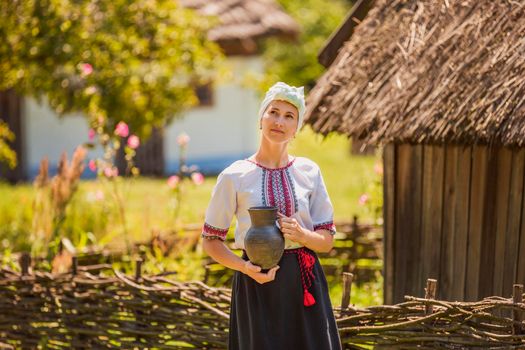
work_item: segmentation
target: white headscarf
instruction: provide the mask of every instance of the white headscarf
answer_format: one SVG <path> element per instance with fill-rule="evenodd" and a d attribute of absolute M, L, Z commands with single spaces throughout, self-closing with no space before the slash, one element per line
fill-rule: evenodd
<path fill-rule="evenodd" d="M 304 87 L 296 87 L 288 85 L 283 82 L 277 82 L 267 91 L 265 97 L 260 106 L 259 113 L 259 118 L 261 119 L 266 109 L 271 102 L 275 100 L 279 100 L 287 102 L 291 104 L 297 108 L 298 112 L 298 121 L 297 132 L 301 128 L 306 107 L 305 105 L 304 92 Z"/>

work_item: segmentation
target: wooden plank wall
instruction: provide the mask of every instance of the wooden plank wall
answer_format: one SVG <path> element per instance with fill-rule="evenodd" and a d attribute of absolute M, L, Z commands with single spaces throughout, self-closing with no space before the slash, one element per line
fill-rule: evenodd
<path fill-rule="evenodd" d="M 7 91 L 0 91 L 0 119 L 7 124 L 9 128 L 15 135 L 15 140 L 11 144 L 12 149 L 17 153 L 17 168 L 11 169 L 0 163 L 0 179 L 4 179 L 12 183 L 20 181 L 24 179 L 23 158 L 22 119 L 21 112 L 22 104 L 21 99 L 12 89 Z"/>
<path fill-rule="evenodd" d="M 396 147 L 396 188 L 394 208 L 395 208 L 395 214 L 394 250 L 396 253 L 394 256 L 394 292 L 393 296 L 394 300 L 402 300 L 405 294 L 414 294 L 416 286 L 419 282 L 419 266 L 418 262 L 419 256 L 414 252 L 419 252 L 420 248 L 421 215 L 422 165 L 423 155 L 422 146 L 400 145 Z M 397 232 L 403 232 L 403 235 L 398 235 Z"/>
<path fill-rule="evenodd" d="M 396 173 L 396 147 L 392 144 L 388 144 L 384 147 L 383 154 L 384 184 L 383 198 L 384 208 L 384 224 L 383 253 L 384 261 L 383 265 L 384 287 L 384 301 L 388 304 L 392 304 L 394 299 L 393 291 L 394 273 L 395 268 L 394 261 L 394 243 L 395 221 L 394 209 L 395 205 L 395 199 L 394 192 L 396 181 L 395 175 Z"/>
<path fill-rule="evenodd" d="M 389 304 L 403 301 L 404 295 L 424 296 L 424 283 L 427 278 L 436 278 L 438 282 L 437 299 L 454 300 L 478 300 L 489 295 L 511 296 L 513 283 L 525 283 L 525 207 L 524 202 L 525 150 L 482 146 L 391 145 L 384 148 L 384 181 L 385 265 L 384 269 L 385 283 L 384 291 L 385 303 Z"/>

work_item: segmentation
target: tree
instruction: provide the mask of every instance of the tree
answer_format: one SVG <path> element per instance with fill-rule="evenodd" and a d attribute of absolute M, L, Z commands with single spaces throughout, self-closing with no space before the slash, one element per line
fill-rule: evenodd
<path fill-rule="evenodd" d="M 334 30 L 340 25 L 350 8 L 349 0 L 278 0 L 281 5 L 301 26 L 301 35 L 296 43 L 283 42 L 272 38 L 265 42 L 263 54 L 267 73 L 261 88 L 265 90 L 276 81 L 284 81 L 291 85 L 313 87 L 317 78 L 323 73 L 324 67 L 318 63 L 317 58 L 318 53 Z"/>
<path fill-rule="evenodd" d="M 173 0 L 11 0 L 0 2 L 2 17 L 0 24 L 0 90 L 14 88 L 19 94 L 33 96 L 39 99 L 45 97 L 52 108 L 60 115 L 78 110 L 91 118 L 107 118 L 107 129 L 113 129 L 117 121 L 125 121 L 131 128 L 142 136 L 148 136 L 153 126 L 161 126 L 170 121 L 176 114 L 196 101 L 194 87 L 213 78 L 216 66 L 221 53 L 217 45 L 207 40 L 207 31 L 212 24 L 211 20 L 197 15 L 194 11 L 182 8 Z"/>
<path fill-rule="evenodd" d="M 17 162 L 16 154 L 9 146 L 8 142 L 13 141 L 14 139 L 14 135 L 9 129 L 6 124 L 0 121 L 0 163 L 5 163 L 8 167 L 13 168 L 16 166 Z"/>

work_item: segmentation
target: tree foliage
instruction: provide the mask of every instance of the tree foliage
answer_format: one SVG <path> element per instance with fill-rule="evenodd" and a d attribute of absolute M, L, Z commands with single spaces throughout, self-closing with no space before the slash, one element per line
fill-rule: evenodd
<path fill-rule="evenodd" d="M 13 168 L 16 166 L 17 162 L 16 154 L 9 146 L 8 142 L 13 141 L 14 139 L 14 135 L 9 129 L 6 124 L 0 121 L 0 163 L 5 163 L 8 167 Z"/>
<path fill-rule="evenodd" d="M 266 40 L 264 51 L 264 56 L 267 73 L 263 83 L 263 89 L 277 81 L 284 81 L 291 85 L 313 87 L 317 78 L 323 73 L 324 67 L 318 63 L 317 56 L 333 31 L 340 25 L 351 6 L 349 0 L 278 0 L 281 5 L 301 26 L 301 33 L 297 43 L 284 42 L 277 39 Z"/>
<path fill-rule="evenodd" d="M 0 89 L 15 88 L 20 94 L 46 98 L 52 108 L 61 115 L 78 110 L 91 118 L 108 118 L 107 128 L 113 128 L 115 123 L 122 120 L 141 135 L 147 135 L 153 126 L 160 126 L 169 121 L 179 112 L 196 101 L 193 89 L 195 85 L 213 78 L 215 67 L 221 54 L 217 45 L 205 39 L 207 31 L 211 24 L 210 19 L 198 16 L 195 12 L 181 7 L 173 0 L 11 0 L 0 2 L 0 12 L 2 16 L 0 23 Z"/>

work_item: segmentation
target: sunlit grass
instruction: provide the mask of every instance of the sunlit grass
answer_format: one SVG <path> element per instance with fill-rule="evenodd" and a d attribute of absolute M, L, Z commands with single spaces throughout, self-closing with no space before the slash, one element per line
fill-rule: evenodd
<path fill-rule="evenodd" d="M 297 136 L 290 146 L 290 154 L 308 157 L 319 165 L 334 207 L 336 221 L 346 221 L 351 219 L 354 214 L 366 220 L 370 220 L 369 214 L 358 202 L 360 195 L 366 192 L 369 184 L 374 176 L 374 164 L 380 161 L 379 156 L 366 156 L 354 155 L 350 154 L 351 142 L 346 136 L 331 134 L 325 138 L 313 132 L 309 127 L 305 127 Z"/>

